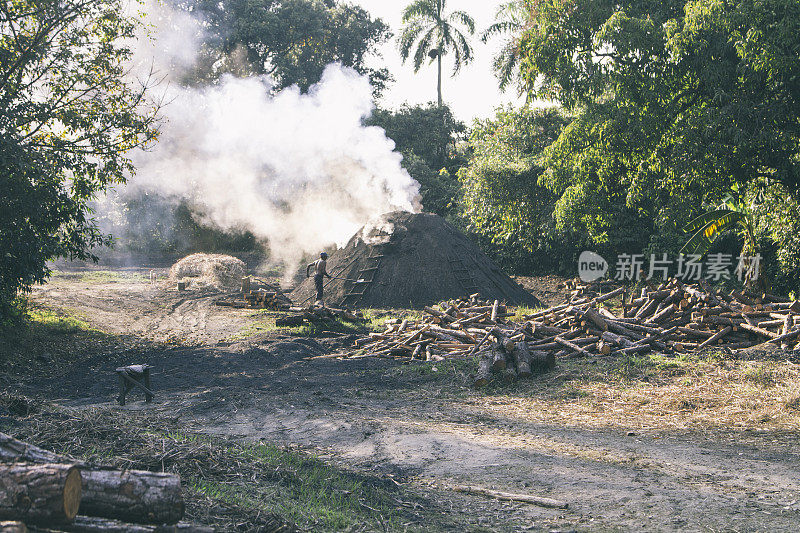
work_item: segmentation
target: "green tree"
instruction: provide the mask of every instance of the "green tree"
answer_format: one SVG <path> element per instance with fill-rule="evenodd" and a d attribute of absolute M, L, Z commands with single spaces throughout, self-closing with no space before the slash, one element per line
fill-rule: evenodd
<path fill-rule="evenodd" d="M 780 184 L 785 192 L 796 197 L 800 192 L 800 59 L 800 4 L 794 0 L 695 0 L 645 1 L 543 0 L 534 5 L 530 25 L 520 41 L 522 75 L 530 96 L 558 100 L 577 117 L 550 148 L 543 182 L 559 196 L 555 217 L 563 224 L 587 232 L 593 242 L 609 242 L 611 233 L 624 234 L 635 223 L 636 232 L 680 246 L 680 228 L 705 205 L 718 205 L 735 183 L 744 190 L 757 179 Z M 678 236 L 664 239 L 657 232 Z"/>
<path fill-rule="evenodd" d="M 296 84 L 304 91 L 319 80 L 326 65 L 336 61 L 369 77 L 377 93 L 383 90 L 390 79 L 387 69 L 372 69 L 366 66 L 366 59 L 371 55 L 377 55 L 379 46 L 391 37 L 390 29 L 381 19 L 372 19 L 368 12 L 359 6 L 328 0 L 187 0 L 178 4 L 182 8 L 200 14 L 207 25 L 202 59 L 194 75 L 199 82 L 211 81 L 228 72 L 243 76 L 269 74 L 277 81 L 277 90 Z"/>
<path fill-rule="evenodd" d="M 495 16 L 495 22 L 486 29 L 481 35 L 481 41 L 486 44 L 491 38 L 502 35 L 508 36 L 505 43 L 493 60 L 493 67 L 499 82 L 500 89 L 504 91 L 510 85 L 521 86 L 519 67 L 519 46 L 521 35 L 528 23 L 532 6 L 532 0 L 511 0 L 500 5 Z"/>
<path fill-rule="evenodd" d="M 457 143 L 464 138 L 466 129 L 464 124 L 456 120 L 448 106 L 439 107 L 433 104 L 413 106 L 406 105 L 397 111 L 376 109 L 366 124 L 381 127 L 395 143 L 395 149 L 403 155 L 403 166 L 421 185 L 422 204 L 425 210 L 445 216 L 451 212 L 453 200 L 458 196 L 459 183 L 454 174 L 466 162 L 457 149 Z"/>
<path fill-rule="evenodd" d="M 556 229 L 553 214 L 558 196 L 538 183 L 544 169 L 541 163 L 542 153 L 560 134 L 569 121 L 559 110 L 525 107 L 519 110 L 499 110 L 495 118 L 476 122 L 470 135 L 469 148 L 472 156 L 468 164 L 457 173 L 461 182 L 460 213 L 470 231 L 477 235 L 502 258 L 506 266 L 517 272 L 551 269 L 562 270 L 573 267 L 580 236 Z"/>
<path fill-rule="evenodd" d="M 463 11 L 454 11 L 446 15 L 446 0 L 416 0 L 405 8 L 402 16 L 403 28 L 399 43 L 400 52 L 404 63 L 411 55 L 413 49 L 413 63 L 415 72 L 419 71 L 426 57 L 437 60 L 437 99 L 439 107 L 443 106 L 442 89 L 442 56 L 452 52 L 454 56 L 453 76 L 457 74 L 463 66 L 469 63 L 473 57 L 473 51 L 466 36 L 456 25 L 463 25 L 469 35 L 474 34 L 475 26 L 473 18 Z"/>
<path fill-rule="evenodd" d="M 116 0 L 18 0 L 0 5 L 0 189 L 3 193 L 0 197 L 0 317 L 6 314 L 14 297 L 48 276 L 46 261 L 56 257 L 75 259 L 91 258 L 90 248 L 108 240 L 98 230 L 87 209 L 87 202 L 111 184 L 124 181 L 126 174 L 134 171 L 126 152 L 155 138 L 156 108 L 148 103 L 145 97 L 147 86 L 129 82 L 124 69 L 131 51 L 120 43 L 134 39 L 135 20 L 125 17 L 122 5 Z"/>

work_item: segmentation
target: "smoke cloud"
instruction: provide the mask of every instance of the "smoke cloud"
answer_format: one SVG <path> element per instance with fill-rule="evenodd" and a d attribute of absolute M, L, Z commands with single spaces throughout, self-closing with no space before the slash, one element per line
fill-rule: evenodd
<path fill-rule="evenodd" d="M 419 211 L 419 185 L 401 166 L 401 158 L 382 129 L 362 125 L 373 109 L 371 88 L 366 77 L 335 63 L 327 67 L 321 80 L 304 95 L 294 86 L 271 96 L 272 85 L 267 77 L 238 78 L 225 76 L 216 84 L 203 87 L 182 87 L 171 82 L 164 90 L 163 124 L 159 141 L 148 150 L 131 154 L 137 170 L 119 195 L 152 193 L 191 205 L 198 221 L 227 230 L 247 230 L 269 244 L 272 259 L 293 266 L 303 256 L 334 244 L 342 245 L 368 219 L 393 210 Z M 187 50 L 197 50 L 199 25 L 184 15 L 177 16 L 161 7 L 147 20 L 155 29 L 134 56 L 141 62 L 153 53 L 153 64 L 161 68 L 181 68 L 192 62 Z M 170 36 L 159 43 L 159 35 Z M 158 24 L 167 24 L 169 32 Z"/>

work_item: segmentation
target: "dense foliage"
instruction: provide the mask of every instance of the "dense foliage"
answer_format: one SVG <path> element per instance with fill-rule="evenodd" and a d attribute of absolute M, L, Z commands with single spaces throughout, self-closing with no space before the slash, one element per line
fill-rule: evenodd
<path fill-rule="evenodd" d="M 742 192 L 760 188 L 783 197 L 800 195 L 800 4 L 794 0 L 691 0 L 649 1 L 543 0 L 532 5 L 529 24 L 520 42 L 522 73 L 530 96 L 559 100 L 576 118 L 545 153 L 543 183 L 558 196 L 555 215 L 559 228 L 584 231 L 593 244 L 623 249 L 636 245 L 643 236 L 662 252 L 677 251 L 682 243 L 679 228 L 710 205 L 716 205 L 735 187 Z"/>
<path fill-rule="evenodd" d="M 296 84 L 304 91 L 319 81 L 326 65 L 337 61 L 369 77 L 377 94 L 382 91 L 390 79 L 387 69 L 370 69 L 364 60 L 371 54 L 377 54 L 377 48 L 391 37 L 388 26 L 379 19 L 373 19 L 363 7 L 330 0 L 187 0 L 179 5 L 200 15 L 207 24 L 204 55 L 197 73 L 200 81 L 210 81 L 229 71 L 241 76 L 257 74 L 268 74 L 276 80 L 278 90 Z"/>
<path fill-rule="evenodd" d="M 495 119 L 475 122 L 469 138 L 470 163 L 457 173 L 461 183 L 460 212 L 470 231 L 479 236 L 484 243 L 501 258 L 504 265 L 518 272 L 565 270 L 573 267 L 581 238 L 573 232 L 556 228 L 553 214 L 557 196 L 538 182 L 545 169 L 541 165 L 542 152 L 560 135 L 568 121 L 557 109 L 537 109 L 525 107 L 519 110 L 499 110 Z"/>
<path fill-rule="evenodd" d="M 124 180 L 125 173 L 133 170 L 125 152 L 153 140 L 155 109 L 147 106 L 144 97 L 146 87 L 130 84 L 123 69 L 131 51 L 119 44 L 123 38 L 132 38 L 135 22 L 124 16 L 121 4 L 115 0 L 18 0 L 0 7 L 0 191 L 0 319 L 17 293 L 44 279 L 48 272 L 45 261 L 58 256 L 83 259 L 90 257 L 89 248 L 105 240 L 87 213 L 87 202 L 110 184 Z"/>
<path fill-rule="evenodd" d="M 398 111 L 376 109 L 366 124 L 381 127 L 395 143 L 395 149 L 403 155 L 403 167 L 420 183 L 423 207 L 426 211 L 444 215 L 450 214 L 454 206 L 454 200 L 458 197 L 459 185 L 455 174 L 465 161 L 464 157 L 457 151 L 457 143 L 463 138 L 466 129 L 464 124 L 456 120 L 448 107 L 430 104 L 417 106 L 404 106 Z"/>

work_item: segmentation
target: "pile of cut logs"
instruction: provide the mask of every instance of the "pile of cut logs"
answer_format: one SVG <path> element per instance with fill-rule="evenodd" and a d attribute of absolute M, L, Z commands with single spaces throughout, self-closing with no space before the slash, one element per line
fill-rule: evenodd
<path fill-rule="evenodd" d="M 0 433 L 0 533 L 24 533 L 30 528 L 34 531 L 50 531 L 108 533 L 192 532 L 207 533 L 214 530 L 207 527 L 183 523 L 184 506 L 179 475 L 131 470 L 122 471 L 93 465 L 48 451 Z"/>
<path fill-rule="evenodd" d="M 451 357 L 481 356 L 475 386 L 487 384 L 491 372 L 499 373 L 507 380 L 529 376 L 533 371 L 551 368 L 557 357 L 626 355 L 656 351 L 664 353 L 690 352 L 713 346 L 735 349 L 770 343 L 800 352 L 800 303 L 770 295 L 750 296 L 736 291 L 729 293 L 711 289 L 707 284 L 686 285 L 673 278 L 656 287 L 646 288 L 627 299 L 625 286 L 599 293 L 593 287 L 578 287 L 570 296 L 568 302 L 524 316 L 513 322 L 506 320 L 516 314 L 498 302 L 480 301 L 478 294 L 462 300 L 443 302 L 436 308 L 426 306 L 423 319 L 394 319 L 387 321 L 387 330 L 356 341 L 356 350 L 343 356 L 348 357 L 390 357 L 436 361 Z"/>
<path fill-rule="evenodd" d="M 430 361 L 440 361 L 446 358 L 465 357 L 476 355 L 480 356 L 480 364 L 475 382 L 476 387 L 488 383 L 491 373 L 498 373 L 507 381 L 529 377 L 535 372 L 550 369 L 555 365 L 554 354 L 540 349 L 528 341 L 533 337 L 525 331 L 524 325 L 507 321 L 514 313 L 498 301 L 482 301 L 477 293 L 468 298 L 440 303 L 439 308 L 424 307 L 425 316 L 421 319 L 391 319 L 386 321 L 387 329 L 380 333 L 373 333 L 355 342 L 356 350 L 342 356 L 347 358 L 374 357 L 409 358 Z"/>
<path fill-rule="evenodd" d="M 279 285 L 266 282 L 256 278 L 246 277 L 242 279 L 242 285 L 241 292 L 232 297 L 217 299 L 214 304 L 221 306 L 237 308 L 267 309 L 276 310 L 287 310 L 293 305 L 291 301 L 282 291 Z"/>

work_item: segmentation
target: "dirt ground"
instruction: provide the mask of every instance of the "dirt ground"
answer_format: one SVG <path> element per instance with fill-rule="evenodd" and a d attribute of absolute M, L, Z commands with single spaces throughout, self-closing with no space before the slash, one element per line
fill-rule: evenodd
<path fill-rule="evenodd" d="M 386 476 L 433 501 L 469 526 L 491 531 L 789 531 L 800 530 L 800 445 L 797 416 L 763 424 L 695 423 L 685 416 L 679 424 L 655 411 L 638 416 L 632 404 L 609 402 L 592 406 L 594 416 L 571 409 L 582 395 L 553 397 L 545 384 L 564 382 L 591 361 L 558 365 L 559 375 L 521 389 L 472 391 L 467 367 L 448 362 L 407 365 L 376 359 L 339 360 L 307 358 L 335 352 L 354 338 L 344 333 L 305 337 L 268 327 L 269 313 L 216 307 L 212 300 L 220 294 L 202 291 L 179 293 L 167 285 L 152 285 L 142 276 L 96 276 L 60 274 L 30 297 L 36 305 L 62 310 L 82 318 L 101 331 L 135 340 L 60 369 L 51 376 L 19 377 L 20 382 L 5 385 L 75 408 L 101 407 L 121 411 L 151 410 L 180 418 L 182 424 L 212 434 L 296 445 L 312 451 L 327 461 L 360 471 Z M 124 408 L 115 405 L 115 366 L 145 362 L 154 366 L 153 385 L 159 396 L 149 406 L 136 398 Z M 469 484 L 499 490 L 557 498 L 569 502 L 568 510 L 555 510 L 461 494 L 447 488 L 455 484 Z M 551 303 L 558 293 L 555 277 L 536 296 Z"/>

